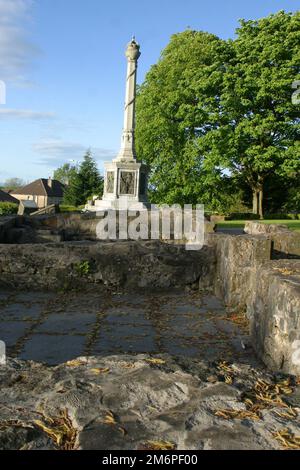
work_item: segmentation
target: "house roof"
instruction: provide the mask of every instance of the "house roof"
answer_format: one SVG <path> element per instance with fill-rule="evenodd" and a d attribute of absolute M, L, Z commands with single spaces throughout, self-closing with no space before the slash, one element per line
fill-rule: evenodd
<path fill-rule="evenodd" d="M 19 204 L 19 201 L 8 193 L 0 189 L 0 202 L 8 202 L 12 203 Z"/>
<path fill-rule="evenodd" d="M 48 179 L 41 178 L 36 180 L 22 188 L 16 190 L 11 194 L 26 195 L 44 196 L 53 197 L 63 197 L 63 194 L 65 186 L 57 180 L 51 179 L 51 187 L 48 183 Z"/>

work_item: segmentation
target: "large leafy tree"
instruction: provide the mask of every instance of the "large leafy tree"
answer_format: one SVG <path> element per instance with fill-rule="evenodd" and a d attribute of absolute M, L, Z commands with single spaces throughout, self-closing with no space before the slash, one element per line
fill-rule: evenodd
<path fill-rule="evenodd" d="M 223 41 L 211 34 L 189 30 L 173 36 L 157 64 L 152 67 L 139 91 L 137 103 L 137 148 L 139 156 L 151 165 L 151 184 L 154 202 L 180 203 L 189 202 L 203 202 L 211 209 L 226 209 L 237 195 L 236 181 L 248 185 L 253 195 L 253 212 L 263 214 L 264 184 L 273 177 L 294 178 L 299 170 L 299 107 L 291 103 L 292 83 L 299 78 L 300 50 L 300 14 L 279 13 L 257 21 L 242 21 L 235 40 Z"/>
<path fill-rule="evenodd" d="M 158 63 L 151 68 L 144 83 L 139 90 L 137 102 L 137 124 L 136 135 L 138 155 L 151 166 L 150 191 L 152 201 L 158 203 L 205 203 L 217 209 L 224 194 L 228 200 L 228 179 L 223 177 L 222 168 L 212 164 L 212 159 L 206 158 L 216 150 L 209 143 L 208 134 L 212 134 L 220 125 L 221 113 L 219 96 L 226 64 L 230 57 L 231 51 L 227 44 L 212 34 L 188 30 L 182 33 L 172 36 L 170 43 L 163 52 Z"/>
<path fill-rule="evenodd" d="M 76 166 L 71 164 L 72 163 L 65 163 L 60 167 L 55 170 L 53 175 L 54 179 L 55 179 L 66 185 L 70 184 L 69 183 L 75 175 L 77 171 L 77 170 Z"/>
<path fill-rule="evenodd" d="M 220 140 L 221 146 L 220 152 L 227 157 L 229 166 L 233 172 L 241 174 L 251 189 L 253 196 L 253 212 L 263 216 L 263 200 L 266 181 L 270 182 L 270 178 L 277 176 L 294 178 L 300 168 L 300 147 L 299 106 L 293 104 L 291 98 L 293 81 L 300 78 L 300 13 L 290 14 L 282 11 L 274 15 L 255 21 L 241 21 L 236 40 L 232 42 L 233 57 L 225 72 L 221 99 L 224 115 L 228 120 L 228 125 L 224 125 L 224 139 Z"/>
<path fill-rule="evenodd" d="M 64 203 L 78 206 L 86 203 L 88 199 L 95 195 L 100 196 L 103 192 L 103 178 L 100 174 L 95 161 L 92 156 L 91 152 L 88 150 L 84 157 L 84 158 L 77 171 L 72 174 L 68 185 L 64 195 Z"/>

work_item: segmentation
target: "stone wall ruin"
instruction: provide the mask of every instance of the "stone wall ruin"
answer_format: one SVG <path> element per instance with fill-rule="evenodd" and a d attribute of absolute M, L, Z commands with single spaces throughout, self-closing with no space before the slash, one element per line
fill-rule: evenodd
<path fill-rule="evenodd" d="M 207 233 L 204 247 L 198 251 L 186 251 L 184 244 L 164 243 L 157 241 L 130 241 L 100 242 L 92 239 L 97 219 L 74 213 L 72 216 L 51 216 L 34 219 L 30 224 L 26 218 L 3 218 L 0 227 L 0 286 L 22 289 L 85 289 L 94 284 L 103 284 L 110 289 L 163 289 L 171 287 L 212 290 L 217 296 L 223 299 L 229 311 L 245 312 L 250 320 L 252 343 L 258 355 L 269 368 L 300 375 L 300 267 L 299 234 L 291 232 L 285 228 L 272 231 L 269 226 L 263 226 L 257 222 L 250 222 L 245 226 L 248 234 L 235 236 L 219 233 Z"/>

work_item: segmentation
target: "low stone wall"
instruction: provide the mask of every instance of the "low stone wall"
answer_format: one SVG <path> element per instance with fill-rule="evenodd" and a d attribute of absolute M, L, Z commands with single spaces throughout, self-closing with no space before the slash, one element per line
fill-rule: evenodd
<path fill-rule="evenodd" d="M 6 243 L 9 239 L 8 235 L 11 230 L 15 228 L 18 224 L 20 220 L 20 217 L 16 216 L 1 216 L 0 219 L 0 243 Z"/>
<path fill-rule="evenodd" d="M 45 232 L 54 233 L 60 237 L 62 241 L 73 241 L 88 240 L 93 241 L 97 240 L 97 226 L 101 218 L 94 213 L 65 213 L 61 214 L 29 216 L 19 217 L 15 216 L 10 218 L 0 218 L 0 243 L 42 243 L 43 241 L 37 232 L 42 230 Z M 205 233 L 213 233 L 215 228 L 215 223 L 207 221 L 205 221 Z M 174 231 L 173 228 L 173 221 L 171 216 L 170 227 L 171 237 Z M 136 216 L 128 216 L 128 226 L 131 221 L 136 219 Z M 149 234 L 151 225 L 149 214 Z M 117 220 L 117 227 L 116 231 L 118 235 L 118 217 Z M 159 217 L 163 217 L 162 212 Z M 185 243 L 182 239 L 180 243 Z"/>
<path fill-rule="evenodd" d="M 41 225 L 50 229 L 55 230 L 62 232 L 64 240 L 80 240 L 85 239 L 96 240 L 96 228 L 99 221 L 95 214 L 68 213 L 64 214 L 58 214 L 51 216 L 39 217 L 39 221 Z"/>
<path fill-rule="evenodd" d="M 252 294 L 249 299 L 247 308 L 250 319 L 252 343 L 258 355 L 268 367 L 274 370 L 279 370 L 296 375 L 300 374 L 300 261 L 282 260 L 267 263 L 257 269 L 256 275 L 252 280 Z"/>
<path fill-rule="evenodd" d="M 300 232 L 290 231 L 286 225 L 270 224 L 264 224 L 264 223 L 248 221 L 245 225 L 244 231 L 248 234 L 253 235 L 263 235 L 269 238 L 272 242 L 272 259 L 284 259 L 289 258 L 296 259 L 300 258 Z"/>
<path fill-rule="evenodd" d="M 188 286 L 213 289 L 216 294 L 224 300 L 229 310 L 246 311 L 251 323 L 251 332 L 253 345 L 258 355 L 271 369 L 300 374 L 300 366 L 295 364 L 296 346 L 300 340 L 300 260 L 270 260 L 276 252 L 275 248 L 279 248 L 283 256 L 293 256 L 293 242 L 297 252 L 298 234 L 276 227 L 276 232 L 272 232 L 270 226 L 251 222 L 253 232 L 258 225 L 258 231 L 266 229 L 267 233 L 256 235 L 233 235 L 210 233 L 206 234 L 206 243 L 200 251 L 187 251 L 184 245 L 173 243 L 162 243 L 158 241 L 76 242 L 16 245 L 0 244 L 0 285 L 18 288 L 43 289 L 86 289 L 90 284 L 101 283 L 113 289 L 160 288 Z M 63 231 L 71 236 L 96 233 L 95 225 L 100 219 L 73 213 L 71 217 L 46 217 L 44 226 L 48 229 Z M 0 234 L 20 232 L 19 219 L 8 219 L 0 228 Z M 44 222 L 40 218 L 34 222 L 37 231 Z"/>
<path fill-rule="evenodd" d="M 39 218 L 40 223 L 46 227 L 52 229 L 57 230 L 62 232 L 65 240 L 80 240 L 84 239 L 97 240 L 97 226 L 101 218 L 94 213 L 71 213 L 69 214 L 57 214 L 52 217 L 43 217 Z M 215 223 L 207 221 L 205 223 L 205 233 L 213 233 L 215 228 Z M 136 216 L 128 216 L 128 225 L 132 220 L 136 219 Z M 173 231 L 173 221 L 171 216 L 171 234 Z M 149 233 L 150 231 L 150 214 L 149 216 Z M 117 234 L 118 232 L 118 217 L 117 219 Z M 160 213 L 160 218 L 162 218 L 162 213 Z"/>
<path fill-rule="evenodd" d="M 129 288 L 152 288 L 183 287 L 193 284 L 206 277 L 209 267 L 214 263 L 214 255 L 208 246 L 199 251 L 186 251 L 184 246 L 163 244 L 159 242 L 127 242 L 123 242 L 55 243 L 39 245 L 0 245 L 0 284 L 20 288 L 45 289 L 59 289 L 82 288 L 92 283 L 102 283 L 109 287 L 116 288 L 120 287 Z"/>
<path fill-rule="evenodd" d="M 244 231 L 248 234 L 254 235 L 265 234 L 263 235 L 269 234 L 273 234 L 278 232 L 282 233 L 283 232 L 289 232 L 289 230 L 287 226 L 283 224 L 266 224 L 261 222 L 255 221 L 246 221 Z"/>
<path fill-rule="evenodd" d="M 264 263 L 270 260 L 271 254 L 271 241 L 263 237 L 258 236 L 254 237 L 243 235 L 237 236 L 221 234 L 207 236 L 207 244 L 214 248 L 216 263 L 213 286 L 216 295 L 222 298 L 225 302 L 229 310 L 233 310 L 237 309 L 242 310 L 246 308 L 252 289 L 252 280 L 255 278 L 257 269 Z"/>
<path fill-rule="evenodd" d="M 214 288 L 215 294 L 222 298 L 225 302 L 229 311 L 246 311 L 247 315 L 250 320 L 252 344 L 257 354 L 270 369 L 293 374 L 300 374 L 300 261 L 291 259 L 271 260 L 271 254 L 273 242 L 272 238 L 264 235 L 251 235 L 234 236 L 217 234 L 208 236 L 207 243 L 214 248 L 216 261 L 214 279 Z M 288 230 L 286 241 L 288 244 L 290 232 Z M 272 235 L 279 236 L 281 232 Z M 289 251 L 292 245 L 287 245 Z"/>

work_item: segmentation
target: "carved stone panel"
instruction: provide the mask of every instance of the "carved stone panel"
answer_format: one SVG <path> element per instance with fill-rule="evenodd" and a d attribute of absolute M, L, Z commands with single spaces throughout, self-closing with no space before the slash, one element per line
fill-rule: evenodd
<path fill-rule="evenodd" d="M 120 174 L 120 195 L 134 195 L 135 189 L 135 172 L 129 171 L 121 171 Z"/>
<path fill-rule="evenodd" d="M 106 192 L 109 193 L 113 193 L 114 191 L 114 172 L 112 171 L 108 171 L 106 175 L 107 180 L 106 185 Z"/>

